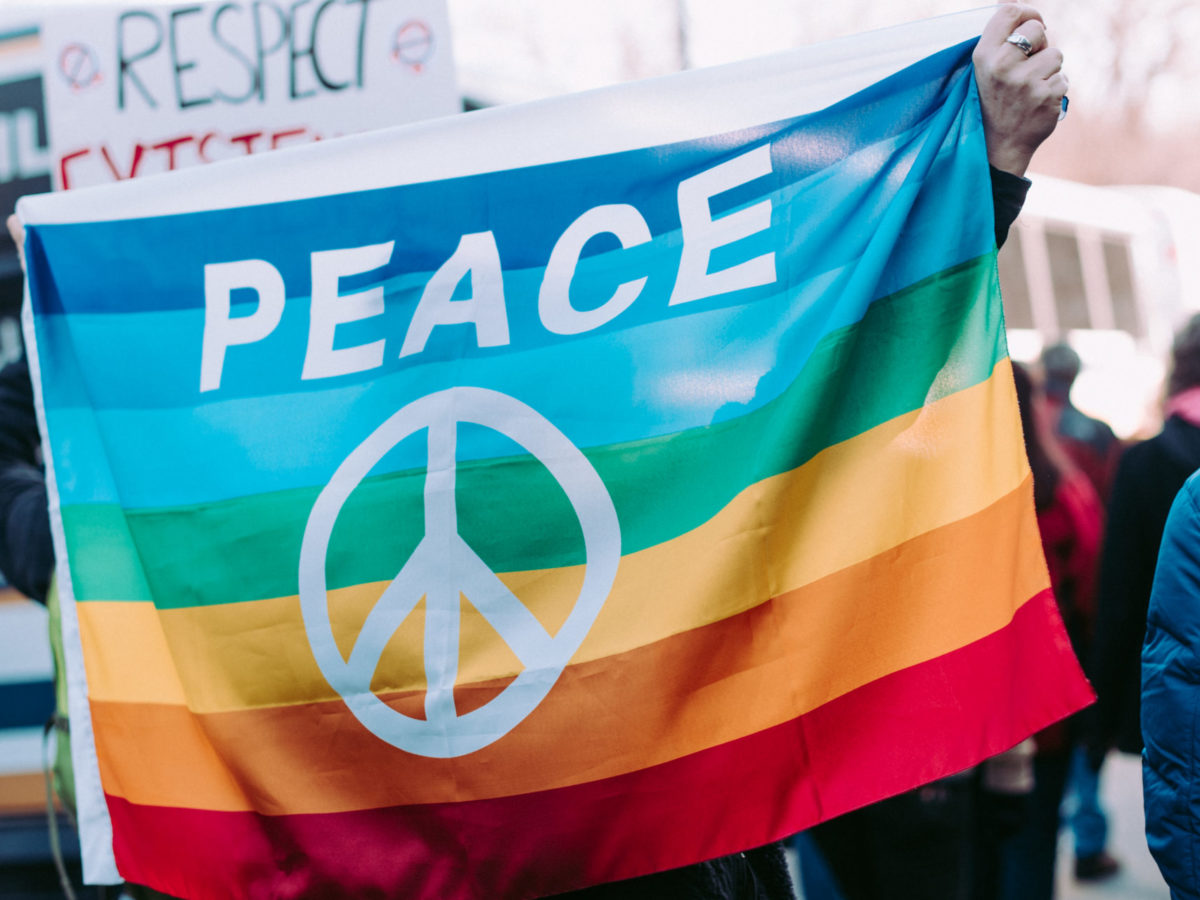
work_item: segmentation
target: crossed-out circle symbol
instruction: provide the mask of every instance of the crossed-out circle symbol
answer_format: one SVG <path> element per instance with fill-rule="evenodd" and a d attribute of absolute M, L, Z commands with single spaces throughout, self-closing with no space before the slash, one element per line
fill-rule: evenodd
<path fill-rule="evenodd" d="M 345 459 L 313 505 L 302 541 L 299 574 L 300 600 L 305 630 L 323 676 L 367 729 L 384 741 L 410 753 L 441 759 L 481 750 L 512 730 L 546 697 L 593 624 L 612 587 L 620 557 L 620 529 L 611 497 L 586 457 L 558 429 L 529 406 L 504 393 L 473 387 L 455 387 L 422 397 L 393 414 Z M 505 434 L 539 460 L 566 493 L 581 526 L 587 563 L 578 599 L 558 632 L 552 636 L 458 534 L 455 489 L 457 461 L 457 427 L 460 422 L 480 425 Z M 425 535 L 369 614 L 347 660 L 334 640 L 326 586 L 326 555 L 337 516 L 352 492 L 392 448 L 418 431 L 427 430 L 428 462 L 424 493 Z M 457 715 L 453 690 L 458 671 L 460 594 L 465 595 L 499 637 L 512 649 L 524 668 L 494 699 L 467 714 Z M 425 601 L 424 658 L 427 685 L 424 721 L 391 709 L 369 688 L 388 641 L 424 597 Z"/>
<path fill-rule="evenodd" d="M 406 64 L 419 73 L 432 54 L 434 41 L 432 32 L 425 22 L 418 20 L 411 20 L 400 27 L 394 36 L 391 57 L 393 62 Z"/>
<path fill-rule="evenodd" d="M 78 43 L 70 43 L 63 48 L 59 57 L 59 68 L 72 90 L 77 92 L 88 88 L 100 82 L 101 78 L 99 64 L 94 51 L 88 46 Z"/>

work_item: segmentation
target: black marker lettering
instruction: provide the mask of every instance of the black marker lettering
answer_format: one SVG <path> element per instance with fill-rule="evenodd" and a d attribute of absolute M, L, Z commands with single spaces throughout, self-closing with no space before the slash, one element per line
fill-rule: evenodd
<path fill-rule="evenodd" d="M 150 108 L 157 109 L 157 103 L 140 78 L 132 69 L 133 64 L 154 54 L 162 45 L 162 27 L 156 15 L 145 11 L 133 10 L 119 14 L 117 25 L 118 88 L 118 109 L 125 109 L 125 83 L 127 76 L 141 94 Z M 126 23 L 134 18 L 146 19 L 154 25 L 156 36 L 153 45 L 132 56 L 125 56 L 125 31 Z"/>
<path fill-rule="evenodd" d="M 244 54 L 241 49 L 232 43 L 221 33 L 220 22 L 225 13 L 231 10 L 240 10 L 244 9 L 235 3 L 224 3 L 214 13 L 211 25 L 213 38 L 215 42 L 237 59 L 246 69 L 249 76 L 249 89 L 243 96 L 233 96 L 226 94 L 218 89 L 215 96 L 223 102 L 234 104 L 240 104 L 248 100 L 259 90 L 262 77 L 261 71 L 255 69 L 254 62 Z"/>
<path fill-rule="evenodd" d="M 253 6 L 255 38 L 257 55 L 258 87 L 259 102 L 265 102 L 265 89 L 266 85 L 265 68 L 265 60 L 266 56 L 279 50 L 289 39 L 291 30 L 288 19 L 280 9 L 273 3 L 256 0 Z M 280 29 L 279 36 L 276 42 L 269 48 L 264 45 L 262 22 L 260 13 L 262 6 L 267 6 L 275 13 Z"/>
<path fill-rule="evenodd" d="M 197 63 L 194 59 L 186 62 L 180 62 L 178 43 L 178 21 L 185 16 L 202 12 L 204 7 L 195 6 L 172 9 L 169 15 L 169 26 L 168 31 L 170 52 L 173 71 L 173 80 L 177 105 L 180 110 L 211 103 L 212 96 L 185 98 L 183 94 L 182 73 L 196 67 Z"/>

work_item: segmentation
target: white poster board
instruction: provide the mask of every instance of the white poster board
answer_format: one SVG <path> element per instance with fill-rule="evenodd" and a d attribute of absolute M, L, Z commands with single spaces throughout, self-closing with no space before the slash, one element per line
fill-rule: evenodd
<path fill-rule="evenodd" d="M 166 5 L 45 7 L 43 31 L 54 187 L 60 189 L 102 184 L 455 112 L 459 109 L 445 1 L 439 0 L 224 0 L 217 2 Z"/>

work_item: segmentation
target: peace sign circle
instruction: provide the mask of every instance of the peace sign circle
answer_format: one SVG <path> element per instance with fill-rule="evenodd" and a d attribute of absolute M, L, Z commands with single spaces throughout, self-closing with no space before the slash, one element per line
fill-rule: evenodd
<path fill-rule="evenodd" d="M 299 586 L 302 617 L 310 645 L 323 676 L 367 729 L 394 747 L 419 755 L 446 759 L 486 747 L 512 730 L 545 698 L 591 628 L 612 587 L 620 557 L 620 527 L 610 495 L 586 457 L 556 427 L 530 407 L 508 395 L 484 388 L 455 387 L 422 397 L 393 414 L 345 459 L 314 503 L 301 544 Z M 587 563 L 578 599 L 558 632 L 552 636 L 458 534 L 455 492 L 457 427 L 461 421 L 500 431 L 534 456 L 553 476 L 569 499 L 581 527 Z M 418 431 L 427 430 L 428 460 L 424 494 L 425 535 L 369 614 L 347 660 L 335 643 L 327 596 L 326 557 L 336 518 L 352 492 L 393 447 Z M 459 716 L 453 693 L 458 670 L 460 593 L 467 598 L 524 666 L 516 678 L 486 705 Z M 425 601 L 424 662 L 427 685 L 424 720 L 408 717 L 387 705 L 369 689 L 386 644 L 423 597 Z"/>

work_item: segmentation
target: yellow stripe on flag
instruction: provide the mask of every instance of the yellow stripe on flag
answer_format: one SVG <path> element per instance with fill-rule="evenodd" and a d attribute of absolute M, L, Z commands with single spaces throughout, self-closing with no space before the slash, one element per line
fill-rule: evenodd
<path fill-rule="evenodd" d="M 1017 413 L 1007 359 L 985 381 L 827 449 L 801 468 L 750 486 L 709 522 L 671 541 L 623 557 L 612 592 L 573 662 L 603 659 L 749 610 L 766 595 L 778 596 L 873 557 L 912 538 L 974 514 L 1014 490 L 1028 474 L 1021 437 L 1012 427 Z M 297 596 L 246 603 L 156 611 L 146 603 L 87 602 L 79 605 L 91 697 L 107 701 L 185 704 L 195 712 L 208 713 L 333 699 L 334 695 L 317 668 L 303 628 Z M 515 675 L 519 666 L 482 617 L 468 606 L 462 624 L 462 658 L 459 685 Z M 503 581 L 550 627 L 562 619 L 582 580 L 582 567 L 501 575 Z M 403 645 L 420 648 L 424 622 L 418 607 L 391 642 L 379 668 L 388 674 L 371 685 L 376 690 L 421 690 L 425 684 L 421 654 L 403 654 Z M 358 627 L 387 584 L 377 583 L 329 592 L 343 648 L 351 647 Z M 784 545 L 781 535 L 797 535 Z"/>

